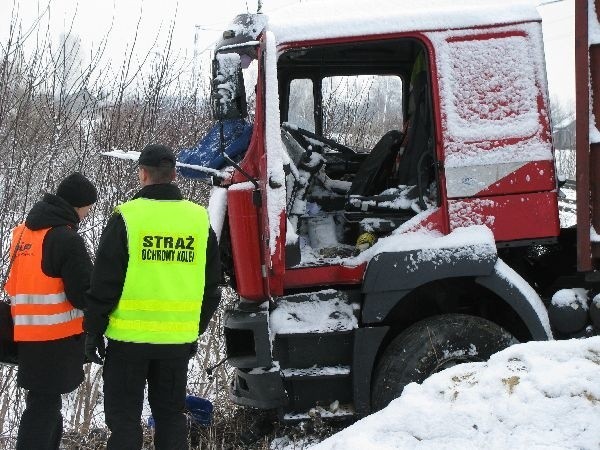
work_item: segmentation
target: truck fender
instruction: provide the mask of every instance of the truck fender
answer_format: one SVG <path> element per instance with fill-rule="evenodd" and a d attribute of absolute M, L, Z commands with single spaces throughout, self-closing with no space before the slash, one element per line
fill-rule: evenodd
<path fill-rule="evenodd" d="M 533 340 L 549 340 L 553 339 L 548 313 L 546 307 L 537 293 L 521 276 L 499 258 L 498 259 L 492 273 L 485 276 L 480 276 L 475 279 L 475 282 L 485 287 L 497 295 L 510 305 L 523 321 L 532 336 Z"/>
<path fill-rule="evenodd" d="M 498 259 L 495 247 L 487 248 L 483 252 L 467 246 L 462 249 L 453 248 L 425 249 L 383 253 L 375 256 L 369 263 L 364 277 L 363 286 L 364 301 L 362 312 L 362 323 L 374 324 L 382 322 L 399 302 L 414 289 L 432 281 L 449 278 L 470 276 L 478 277 L 493 274 L 495 264 Z"/>
<path fill-rule="evenodd" d="M 448 249 L 418 250 L 385 253 L 378 255 L 369 262 L 363 285 L 364 300 L 362 312 L 362 322 L 366 324 L 377 324 L 383 322 L 391 311 L 415 288 L 436 280 L 458 277 L 475 277 L 475 281 L 497 295 L 515 311 L 523 321 L 534 340 L 547 340 L 552 338 L 547 310 L 539 296 L 535 291 L 523 278 L 500 259 L 495 252 L 476 252 L 469 249 L 462 251 L 452 248 Z"/>

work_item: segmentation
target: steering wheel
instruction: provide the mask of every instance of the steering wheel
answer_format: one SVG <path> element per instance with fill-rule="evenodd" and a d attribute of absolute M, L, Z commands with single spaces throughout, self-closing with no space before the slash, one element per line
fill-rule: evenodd
<path fill-rule="evenodd" d="M 290 125 L 289 123 L 283 123 L 282 127 L 293 135 L 297 133 L 303 137 L 308 139 L 317 141 L 323 144 L 323 145 L 339 151 L 344 154 L 350 155 L 354 155 L 357 153 L 350 148 L 344 145 L 330 139 L 317 135 L 314 133 L 304 129 Z M 308 140 L 307 142 L 309 145 L 310 143 Z"/>

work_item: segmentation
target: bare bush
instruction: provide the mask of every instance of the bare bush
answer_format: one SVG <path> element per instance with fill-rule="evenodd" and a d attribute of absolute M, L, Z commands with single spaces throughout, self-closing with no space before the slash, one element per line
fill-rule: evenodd
<path fill-rule="evenodd" d="M 39 29 L 26 35 L 22 32 L 18 16 L 12 16 L 8 41 L 1 47 L 0 61 L 0 274 L 5 275 L 9 259 L 8 251 L 11 229 L 24 220 L 28 211 L 44 192 L 52 192 L 63 177 L 75 170 L 83 172 L 98 188 L 99 199 L 80 229 L 92 255 L 107 220 L 117 204 L 130 198 L 139 188 L 134 164 L 103 157 L 100 152 L 113 149 L 139 150 L 149 142 L 158 142 L 177 149 L 195 144 L 210 126 L 208 94 L 205 87 L 198 89 L 185 76 L 190 63 L 171 52 L 172 23 L 161 54 L 147 53 L 138 67 L 132 64 L 135 47 L 135 35 L 122 64 L 117 67 L 102 63 L 106 39 L 89 53 L 89 61 L 85 63 L 79 38 L 67 29 L 55 46 L 47 31 Z M 87 364 L 84 381 L 78 390 L 63 397 L 63 410 L 65 417 L 65 442 L 73 441 L 73 448 L 102 448 L 103 427 L 101 367 Z M 211 380 L 201 368 L 223 359 L 223 345 L 219 312 L 199 345 L 201 349 L 190 373 L 190 392 L 222 402 L 226 400 L 224 391 L 229 375 L 224 367 L 219 368 Z M 12 448 L 24 404 L 24 394 L 16 385 L 16 369 L 0 365 L 0 448 Z M 209 188 L 200 182 L 180 181 L 184 196 L 203 204 L 208 202 Z M 33 50 L 28 51 L 24 45 L 36 38 Z"/>

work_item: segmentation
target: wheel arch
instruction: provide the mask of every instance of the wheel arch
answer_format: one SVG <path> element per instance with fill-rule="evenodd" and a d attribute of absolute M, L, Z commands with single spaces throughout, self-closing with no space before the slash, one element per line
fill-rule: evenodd
<path fill-rule="evenodd" d="M 359 375 L 354 387 L 355 403 L 360 414 L 368 414 L 370 410 L 370 400 L 363 392 L 370 392 L 372 373 L 388 343 L 413 324 L 429 317 L 441 314 L 456 313 L 468 314 L 490 320 L 505 329 L 521 342 L 552 339 L 547 313 L 541 300 L 531 286 L 494 254 L 492 258 L 474 255 L 453 260 L 445 257 L 425 262 L 418 270 L 411 269 L 410 262 L 415 260 L 414 252 L 399 252 L 379 255 L 378 261 L 369 263 L 363 286 L 363 305 L 361 318 L 365 331 L 357 335 L 355 346 L 355 370 Z M 358 354 L 368 352 L 373 356 L 363 361 Z"/>

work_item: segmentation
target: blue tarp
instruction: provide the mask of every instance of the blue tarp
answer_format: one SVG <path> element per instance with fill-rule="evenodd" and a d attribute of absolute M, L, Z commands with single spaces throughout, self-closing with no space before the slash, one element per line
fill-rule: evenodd
<path fill-rule="evenodd" d="M 201 139 L 195 147 L 181 150 L 178 157 L 178 161 L 182 163 L 202 166 L 214 169 L 219 169 L 225 166 L 226 162 L 220 152 L 220 125 L 218 121 L 208 132 L 205 137 Z M 243 119 L 230 119 L 228 120 L 223 120 L 224 142 L 224 149 L 226 154 L 234 160 L 239 160 L 248 147 L 252 131 L 252 125 Z M 178 169 L 181 175 L 188 178 L 205 178 L 211 175 L 188 168 L 180 167 Z"/>

